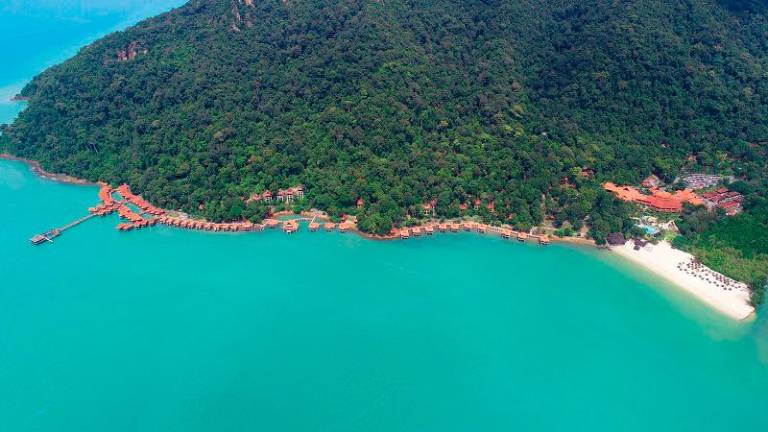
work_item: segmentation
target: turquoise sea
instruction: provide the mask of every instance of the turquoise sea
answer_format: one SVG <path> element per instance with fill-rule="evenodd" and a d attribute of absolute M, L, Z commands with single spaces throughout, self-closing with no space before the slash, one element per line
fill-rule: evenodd
<path fill-rule="evenodd" d="M 0 431 L 454 431 L 700 431 L 763 430 L 768 424 L 768 321 L 763 316 L 742 324 L 723 318 L 663 281 L 607 253 L 588 248 L 560 245 L 542 247 L 465 233 L 393 242 L 370 242 L 352 234 L 308 233 L 213 234 L 160 227 L 128 233 L 116 232 L 116 216 L 91 220 L 63 234 L 55 243 L 34 247 L 28 237 L 81 216 L 97 201 L 97 188 L 61 184 L 38 178 L 22 163 L 0 161 Z M 0 40 L 9 45 L 0 74 L 0 87 L 27 80 L 38 70 L 75 52 L 78 45 L 181 1 L 13 1 L 0 8 Z M 16 36 L 24 30 L 39 36 L 23 39 Z"/>

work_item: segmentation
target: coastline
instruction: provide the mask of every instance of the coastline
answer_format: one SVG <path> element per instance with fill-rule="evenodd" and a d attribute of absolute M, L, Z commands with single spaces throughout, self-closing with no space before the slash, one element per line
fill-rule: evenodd
<path fill-rule="evenodd" d="M 611 246 L 609 250 L 626 259 L 663 278 L 720 313 L 735 320 L 742 321 L 755 318 L 755 308 L 749 303 L 750 297 L 750 291 L 746 284 L 731 280 L 712 270 L 699 264 L 689 264 L 696 262 L 694 256 L 686 252 L 673 248 L 666 240 L 656 245 L 648 246 L 635 250 L 633 242 L 629 241 L 622 246 Z M 726 284 L 715 279 L 721 279 L 731 281 Z"/>
<path fill-rule="evenodd" d="M 68 184 L 92 186 L 99 184 L 65 174 L 51 173 L 42 168 L 39 162 L 22 158 L 6 153 L 0 153 L 0 160 L 5 160 L 21 162 L 29 166 L 33 173 L 42 178 Z"/>
<path fill-rule="evenodd" d="M 696 259 L 690 254 L 673 248 L 666 241 L 654 246 L 652 251 L 645 248 L 638 251 L 633 249 L 632 242 L 628 242 L 623 246 L 607 248 L 618 255 L 671 282 L 680 289 L 687 292 L 705 304 L 724 315 L 735 320 L 746 320 L 755 317 L 755 309 L 749 303 L 750 291 L 742 282 L 743 290 L 731 291 L 718 290 L 709 283 L 681 271 L 675 266 Z M 39 162 L 18 157 L 5 153 L 0 153 L 0 160 L 21 162 L 29 166 L 32 172 L 39 177 L 68 184 L 93 186 L 104 185 L 64 174 L 51 173 L 43 169 Z M 409 231 L 419 227 L 424 232 L 426 227 L 435 227 L 439 223 L 457 223 L 462 225 L 462 230 L 483 234 L 498 235 L 508 227 L 500 227 L 459 219 L 452 219 L 441 222 L 434 220 L 408 227 Z M 350 232 L 369 240 L 378 241 L 402 240 L 398 229 L 387 235 L 368 234 L 359 230 L 353 217 L 346 220 L 344 229 L 340 229 L 341 233 Z M 290 219 L 296 216 L 327 222 L 332 220 L 323 212 L 303 212 L 299 214 L 288 211 L 274 213 L 273 218 L 285 218 Z M 546 236 L 552 242 L 600 248 L 593 240 L 582 237 L 568 237 Z M 173 211 L 164 211 L 168 214 L 179 215 L 181 219 L 204 224 L 205 220 L 193 218 L 188 215 Z M 182 228 L 197 229 L 191 224 Z M 526 239 L 539 238 L 529 234 Z M 472 228 L 466 228 L 465 224 L 470 224 Z M 244 224 L 241 222 L 230 225 Z M 425 233 L 424 238 L 430 236 Z M 709 272 L 716 273 L 708 268 Z"/>

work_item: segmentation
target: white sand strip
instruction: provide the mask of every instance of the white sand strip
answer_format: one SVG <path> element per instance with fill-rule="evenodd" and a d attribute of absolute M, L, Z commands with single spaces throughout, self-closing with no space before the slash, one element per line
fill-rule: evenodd
<path fill-rule="evenodd" d="M 634 250 L 634 243 L 629 241 L 623 246 L 611 246 L 611 250 L 628 259 L 643 266 L 652 272 L 663 277 L 696 297 L 718 311 L 734 319 L 741 320 L 748 318 L 754 313 L 754 309 L 749 303 L 750 293 L 747 285 L 728 279 L 728 284 L 715 280 L 724 276 L 702 265 L 694 270 L 687 265 L 694 259 L 691 254 L 672 248 L 668 242 L 662 242 L 656 245 L 649 244 L 639 250 Z M 731 289 L 726 289 L 721 285 L 726 285 Z"/>

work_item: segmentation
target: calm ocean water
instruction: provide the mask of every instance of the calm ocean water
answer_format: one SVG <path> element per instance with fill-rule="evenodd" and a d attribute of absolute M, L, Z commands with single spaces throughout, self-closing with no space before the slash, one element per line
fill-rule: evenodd
<path fill-rule="evenodd" d="M 371 242 L 350 234 L 307 233 L 219 234 L 190 232 L 163 227 L 118 234 L 115 217 L 92 220 L 63 234 L 55 243 L 36 247 L 28 243 L 29 236 L 81 216 L 97 199 L 96 188 L 58 184 L 35 177 L 22 163 L 0 162 L 0 431 L 412 431 L 504 431 L 517 430 L 694 431 L 761 430 L 768 422 L 768 322 L 762 317 L 751 323 L 734 323 L 722 318 L 658 279 L 598 250 L 557 245 L 541 247 L 463 233 L 399 242 Z M 3 63 L 20 71 L 0 69 L 0 84 L 19 82 L 82 42 L 136 19 L 135 5 L 152 5 L 154 13 L 162 2 L 114 1 L 101 10 L 98 2 L 70 2 L 78 7 L 39 1 L 40 13 L 0 6 L 0 23 L 27 22 L 12 29 L 35 27 L 63 33 L 53 42 L 42 39 Z M 87 26 L 72 25 L 73 36 L 59 27 L 73 15 Z M 22 53 L 49 51 L 35 64 Z M 33 5 L 33 1 L 12 1 L 10 5 Z"/>

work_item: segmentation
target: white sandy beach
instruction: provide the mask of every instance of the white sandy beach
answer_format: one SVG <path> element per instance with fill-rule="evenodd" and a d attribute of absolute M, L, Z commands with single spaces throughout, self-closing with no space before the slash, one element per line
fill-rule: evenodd
<path fill-rule="evenodd" d="M 690 293 L 708 305 L 720 312 L 734 319 L 743 320 L 753 315 L 754 309 L 749 303 L 750 294 L 748 288 L 745 284 L 733 281 L 730 290 L 717 285 L 711 277 L 709 279 L 704 275 L 720 275 L 714 271 L 702 266 L 697 272 L 681 270 L 680 266 L 684 267 L 694 258 L 691 254 L 672 248 L 668 242 L 662 242 L 656 245 L 649 244 L 639 250 L 634 250 L 634 243 L 629 241 L 623 246 L 611 246 L 611 250 L 661 276 Z"/>

